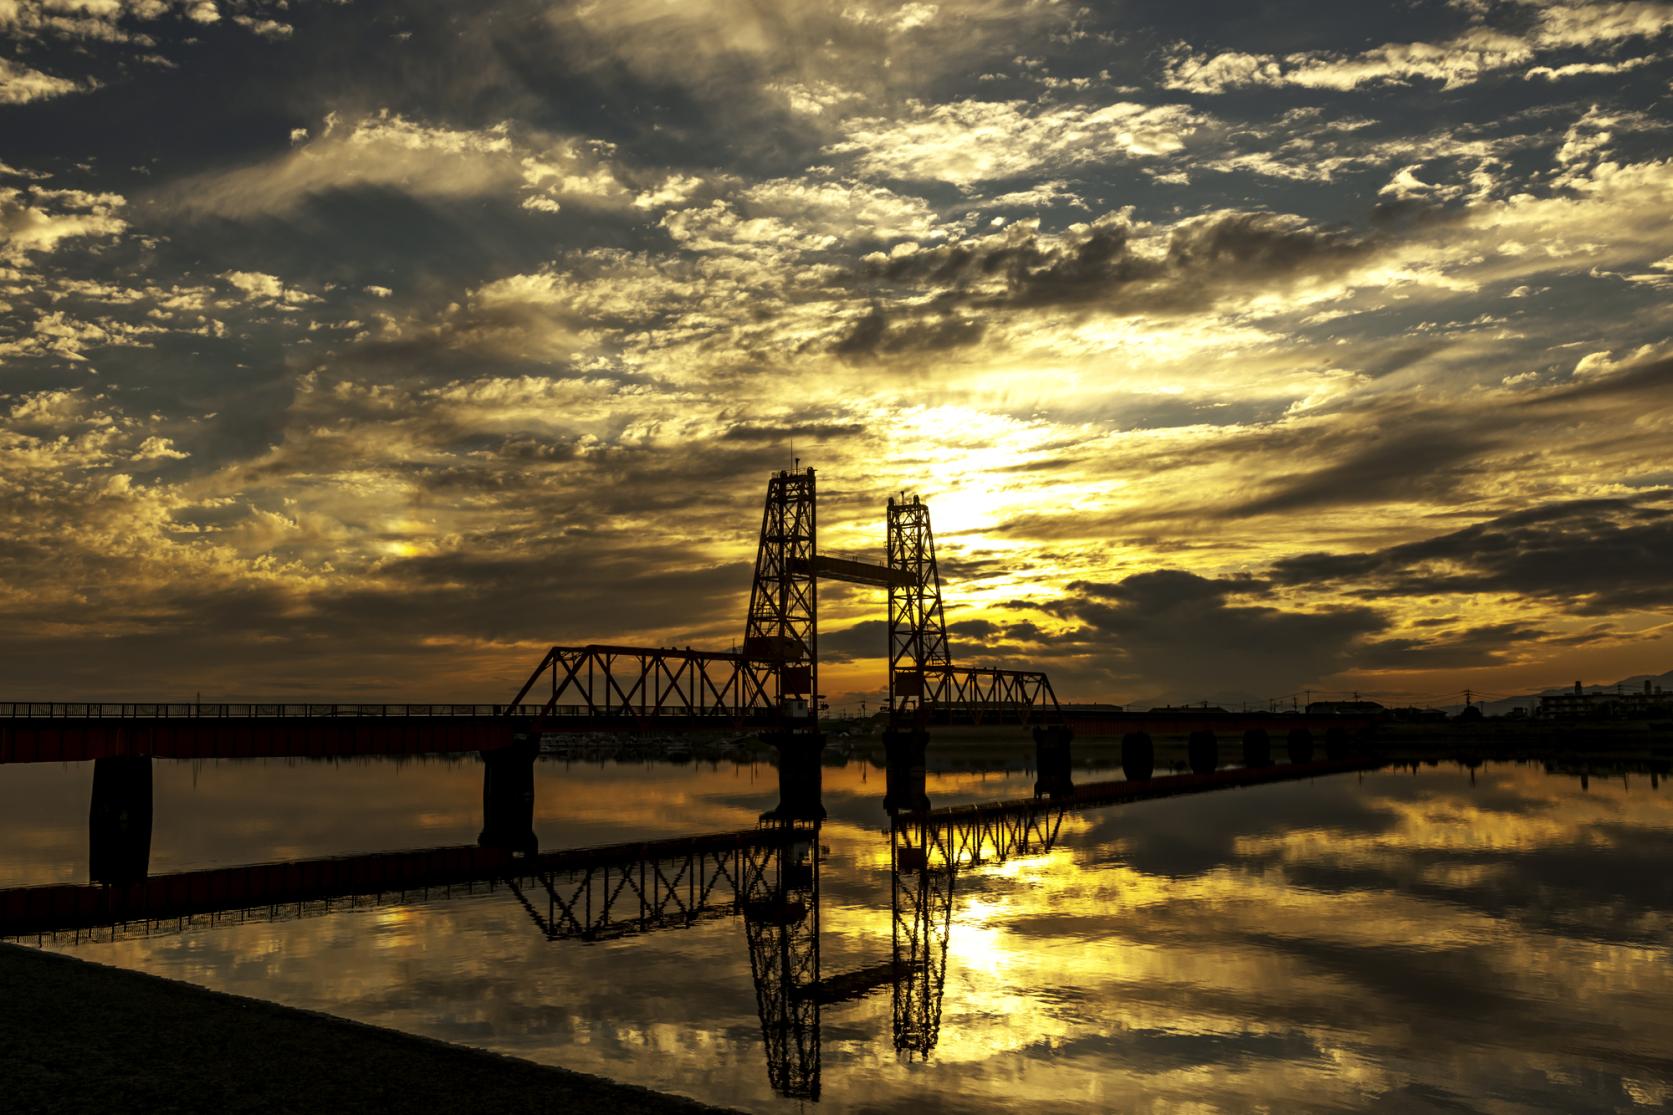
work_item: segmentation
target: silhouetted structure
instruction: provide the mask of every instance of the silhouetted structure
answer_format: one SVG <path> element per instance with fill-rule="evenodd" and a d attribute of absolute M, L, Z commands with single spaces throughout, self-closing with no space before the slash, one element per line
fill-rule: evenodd
<path fill-rule="evenodd" d="M 1646 678 L 1641 689 L 1627 689 L 1620 687 L 1614 692 L 1603 690 L 1587 691 L 1580 681 L 1576 681 L 1572 692 L 1541 695 L 1535 715 L 1540 718 L 1563 720 L 1607 720 L 1673 717 L 1673 693 L 1666 692 Z"/>
<path fill-rule="evenodd" d="M 786 1097 L 815 1100 L 819 1097 L 822 1012 L 889 986 L 894 1048 L 907 1057 L 927 1057 L 938 1044 L 957 876 L 962 872 L 1053 849 L 1067 811 L 1363 769 L 1369 762 L 1296 765 L 1070 786 L 1054 799 L 1032 797 L 950 808 L 897 810 L 890 827 L 890 944 L 886 958 L 829 976 L 820 971 L 819 826 L 796 817 L 824 815 L 816 784 L 781 780 L 781 801 L 755 829 L 547 852 L 536 852 L 532 827 L 535 753 L 528 747 L 484 755 L 483 826 L 479 844 L 144 876 L 141 862 L 151 842 L 149 762 L 121 761 L 95 780 L 90 837 L 96 847 L 94 883 L 0 889 L 0 938 L 114 939 L 241 923 L 323 915 L 346 908 L 407 904 L 503 890 L 513 896 L 547 941 L 600 941 L 683 927 L 711 918 L 742 916 L 770 1083 Z M 99 818 L 126 817 L 107 827 Z"/>
<path fill-rule="evenodd" d="M 129 755 L 175 758 L 393 754 L 495 750 L 552 733 L 669 733 L 722 730 L 760 730 L 781 748 L 819 753 L 818 582 L 832 580 L 887 589 L 889 706 L 893 736 L 914 752 L 926 741 L 912 735 L 944 722 L 1017 722 L 1115 733 L 1243 729 L 1257 716 L 1193 708 L 1130 713 L 1108 704 L 1062 709 L 1045 672 L 956 665 L 948 642 L 929 506 L 916 496 L 889 499 L 886 511 L 885 565 L 818 553 L 816 475 L 812 468 L 778 472 L 769 478 L 741 650 L 733 652 L 595 644 L 550 648 L 508 705 L 261 703 L 0 703 L 0 762 L 72 761 Z M 1042 755 L 1052 762 L 1069 737 L 1052 734 Z M 1298 718 L 1262 714 L 1271 730 L 1289 729 Z"/>

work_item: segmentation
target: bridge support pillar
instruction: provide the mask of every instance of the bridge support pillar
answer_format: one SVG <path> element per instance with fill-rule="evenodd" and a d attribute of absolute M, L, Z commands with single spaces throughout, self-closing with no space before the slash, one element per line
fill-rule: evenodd
<path fill-rule="evenodd" d="M 144 756 L 115 756 L 95 760 L 89 819 L 90 854 L 89 859 L 90 877 L 93 883 L 119 885 L 142 881 L 148 874 L 153 815 L 153 785 L 151 759 Z"/>
<path fill-rule="evenodd" d="M 826 815 L 822 800 L 822 770 L 821 759 L 824 743 L 822 733 L 786 730 L 771 734 L 767 739 L 777 750 L 780 800 L 777 808 L 762 815 L 763 820 L 815 822 L 823 820 Z"/>
<path fill-rule="evenodd" d="M 1313 761 L 1314 743 L 1310 729 L 1303 727 L 1291 728 L 1288 734 L 1286 744 L 1287 757 L 1292 764 L 1305 764 Z"/>
<path fill-rule="evenodd" d="M 1032 730 L 1036 746 L 1036 764 L 1037 776 L 1034 791 L 1036 797 L 1048 796 L 1055 798 L 1070 795 L 1074 789 L 1072 778 L 1072 748 L 1073 730 L 1069 725 L 1041 725 Z"/>
<path fill-rule="evenodd" d="M 1141 781 L 1150 779 L 1154 773 L 1154 745 L 1149 733 L 1142 731 L 1127 732 L 1122 739 L 1121 759 L 1123 772 L 1128 781 Z"/>
<path fill-rule="evenodd" d="M 902 813 L 927 811 L 929 807 L 926 789 L 926 755 L 929 736 L 927 731 L 920 726 L 902 728 L 888 727 L 884 733 L 886 764 L 886 787 L 884 807 L 891 816 Z"/>
<path fill-rule="evenodd" d="M 1326 732 L 1325 750 L 1327 759 L 1334 761 L 1340 761 L 1349 758 L 1354 749 L 1351 743 L 1347 729 L 1340 725 L 1333 725 Z"/>
<path fill-rule="evenodd" d="M 1261 728 L 1253 728 L 1245 731 L 1243 739 L 1243 765 L 1248 768 L 1268 767 L 1272 763 L 1270 738 L 1268 732 Z"/>
<path fill-rule="evenodd" d="M 1218 741 L 1214 732 L 1203 728 L 1190 733 L 1187 744 L 1188 760 L 1190 768 L 1194 773 L 1201 774 L 1211 773 L 1217 768 L 1219 759 Z"/>
<path fill-rule="evenodd" d="M 534 767 L 539 748 L 538 739 L 519 731 L 510 747 L 483 751 L 483 827 L 478 839 L 479 846 L 529 854 L 537 850 L 538 840 L 533 827 L 535 794 Z"/>

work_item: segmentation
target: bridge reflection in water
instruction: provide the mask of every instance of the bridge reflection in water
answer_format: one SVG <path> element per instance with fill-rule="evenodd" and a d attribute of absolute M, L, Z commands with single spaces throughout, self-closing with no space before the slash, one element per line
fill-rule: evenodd
<path fill-rule="evenodd" d="M 103 941 L 329 914 L 343 909 L 431 902 L 476 894 L 505 894 L 518 903 L 535 929 L 550 941 L 597 941 L 633 936 L 729 917 L 741 919 L 753 978 L 769 1082 L 783 1096 L 815 1100 L 820 1096 L 821 1014 L 890 988 L 893 1045 L 904 1058 L 927 1058 L 938 1043 L 957 881 L 962 873 L 1053 850 L 1068 812 L 1126 802 L 1364 769 L 1370 762 L 1330 762 L 1081 785 L 1064 794 L 941 809 L 895 810 L 890 820 L 890 938 L 871 963 L 826 975 L 820 965 L 820 832 L 824 812 L 817 775 L 790 764 L 780 770 L 781 801 L 754 828 L 592 847 L 539 851 L 533 829 L 535 751 L 531 748 L 488 753 L 483 760 L 483 828 L 476 844 L 148 875 L 152 820 L 150 760 L 130 757 L 98 761 L 89 812 L 90 882 L 0 889 L 0 937 L 44 943 Z"/>

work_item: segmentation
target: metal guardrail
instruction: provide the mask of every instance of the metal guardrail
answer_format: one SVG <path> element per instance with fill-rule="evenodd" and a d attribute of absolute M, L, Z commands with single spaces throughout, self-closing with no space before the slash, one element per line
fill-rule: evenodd
<path fill-rule="evenodd" d="M 166 703 L 102 702 L 0 702 L 0 719 L 175 719 L 376 718 L 426 718 L 449 717 L 491 718 L 509 715 L 535 717 L 543 711 L 539 709 L 492 704 L 398 704 L 208 703 L 188 702 Z M 551 711 L 557 716 L 584 716 L 589 712 L 585 705 L 563 705 Z"/>

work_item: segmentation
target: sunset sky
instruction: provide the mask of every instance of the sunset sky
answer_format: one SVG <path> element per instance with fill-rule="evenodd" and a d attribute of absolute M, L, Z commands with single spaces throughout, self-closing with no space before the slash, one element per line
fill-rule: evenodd
<path fill-rule="evenodd" d="M 886 496 L 908 489 L 931 503 L 957 659 L 1049 669 L 1062 698 L 1255 701 L 1311 688 L 1438 703 L 1669 669 L 1673 647 L 1673 3 L 1506 0 L 1363 4 L 814 0 L 413 3 L 228 0 L 0 0 L 0 698 L 507 699 L 550 643 L 621 642 L 730 648 L 740 637 L 766 476 L 799 460 L 819 469 L 822 550 L 881 561 Z M 832 586 L 822 593 L 823 686 L 839 709 L 883 690 L 881 592 Z"/>

